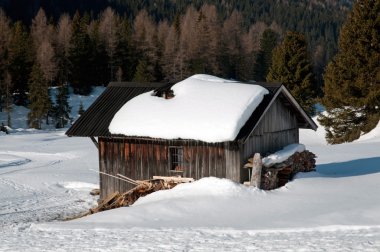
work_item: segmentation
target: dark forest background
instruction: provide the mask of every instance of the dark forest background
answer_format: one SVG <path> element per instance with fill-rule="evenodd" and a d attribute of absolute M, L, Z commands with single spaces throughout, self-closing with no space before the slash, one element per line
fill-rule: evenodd
<path fill-rule="evenodd" d="M 172 82 L 178 81 L 196 73 L 204 73 L 244 81 L 265 81 L 271 65 L 273 49 L 283 42 L 288 32 L 297 32 L 300 36 L 302 44 L 306 44 L 307 54 L 302 52 L 310 63 L 313 77 L 308 78 L 314 94 L 322 95 L 323 73 L 327 64 L 337 52 L 337 42 L 340 29 L 352 6 L 352 1 L 313 0 L 309 1 L 268 0 L 242 1 L 231 0 L 215 1 L 155 0 L 157 1 L 117 0 L 0 0 L 0 93 L 0 108 L 9 107 L 10 98 L 17 105 L 28 105 L 37 113 L 29 118 L 31 126 L 39 128 L 41 116 L 54 113 L 47 89 L 51 86 L 61 87 L 60 98 L 64 104 L 67 96 L 67 86 L 71 86 L 76 94 L 89 94 L 93 85 L 105 85 L 111 81 L 149 81 Z M 37 123 L 33 124 L 33 118 L 39 118 Z"/>

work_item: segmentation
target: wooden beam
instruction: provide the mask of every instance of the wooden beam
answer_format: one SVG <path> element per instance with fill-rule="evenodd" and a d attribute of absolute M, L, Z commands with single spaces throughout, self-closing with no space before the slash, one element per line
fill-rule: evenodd
<path fill-rule="evenodd" d="M 92 136 L 90 137 L 92 141 L 96 147 L 98 149 L 99 149 L 99 145 L 96 139 L 94 139 L 96 138 Z"/>

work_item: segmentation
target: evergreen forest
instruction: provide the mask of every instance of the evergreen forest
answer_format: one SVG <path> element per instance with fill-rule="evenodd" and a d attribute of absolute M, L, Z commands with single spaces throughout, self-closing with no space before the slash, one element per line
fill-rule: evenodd
<path fill-rule="evenodd" d="M 332 65 L 339 63 L 342 43 L 341 27 L 346 28 L 351 11 L 363 4 L 370 6 L 373 19 L 380 16 L 378 10 L 379 0 L 362 0 L 358 1 L 336 0 L 290 1 L 286 0 L 224 1 L 183 1 L 157 0 L 153 1 L 101 0 L 0 0 L 0 98 L 0 111 L 9 109 L 10 104 L 28 106 L 31 110 L 28 120 L 31 127 L 40 128 L 42 118 L 59 117 L 57 127 L 64 127 L 69 120 L 70 107 L 67 102 L 69 85 L 78 94 L 88 95 L 93 85 L 107 85 L 110 81 L 165 82 L 176 82 L 196 73 L 203 73 L 244 81 L 281 81 L 286 85 L 310 115 L 314 114 L 313 104 L 318 100 L 331 110 L 342 103 L 331 103 L 332 99 L 319 98 L 334 89 L 330 81 L 335 70 Z M 53 106 L 47 90 L 51 85 L 59 88 L 58 102 Z M 371 92 L 365 96 L 372 102 L 372 112 L 377 113 L 378 96 Z M 366 24 L 369 29 L 374 29 L 363 35 L 368 37 L 373 32 L 379 32 L 377 25 Z M 359 130 L 351 137 L 329 141 L 335 143 L 357 138 Z M 357 25 L 350 32 L 357 33 L 363 26 Z M 330 126 L 334 123 L 326 119 L 322 123 Z M 361 127 L 362 131 L 368 131 L 371 127 Z M 375 123 L 378 117 L 369 116 Z M 330 138 L 335 139 L 332 132 Z"/>

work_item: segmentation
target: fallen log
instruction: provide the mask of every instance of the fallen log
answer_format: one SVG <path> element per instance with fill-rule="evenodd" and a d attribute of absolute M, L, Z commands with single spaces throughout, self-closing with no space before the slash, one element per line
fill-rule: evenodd
<path fill-rule="evenodd" d="M 117 174 L 121 180 L 125 180 L 131 183 L 136 183 L 137 185 L 133 188 L 128 191 L 123 193 L 115 192 L 109 195 L 104 199 L 99 202 L 98 206 L 91 208 L 88 212 L 84 213 L 77 217 L 77 218 L 103 211 L 121 207 L 128 206 L 132 205 L 139 198 L 156 191 L 170 189 L 181 183 L 187 183 L 195 181 L 193 178 L 169 177 L 154 176 L 153 179 L 140 181 L 136 181 L 124 176 L 120 174 Z"/>

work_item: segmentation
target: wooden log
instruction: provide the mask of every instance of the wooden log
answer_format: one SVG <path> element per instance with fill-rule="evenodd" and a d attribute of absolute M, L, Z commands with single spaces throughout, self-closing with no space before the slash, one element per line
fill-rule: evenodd
<path fill-rule="evenodd" d="M 138 185 L 143 184 L 148 182 L 144 181 L 138 180 L 140 181 L 134 180 L 128 177 L 118 173 L 117 176 L 124 179 L 125 180 L 130 182 L 131 184 Z"/>
<path fill-rule="evenodd" d="M 255 153 L 254 158 L 253 156 L 253 161 L 252 174 L 251 178 L 250 185 L 255 187 L 259 189 L 261 188 L 261 179 L 262 165 L 262 161 L 260 153 Z"/>
<path fill-rule="evenodd" d="M 164 180 L 162 181 L 169 183 L 167 182 L 171 183 L 169 182 L 178 183 L 189 183 L 194 182 L 194 180 L 193 178 L 179 177 L 173 177 L 157 176 L 153 176 L 154 181 L 155 179 Z"/>

